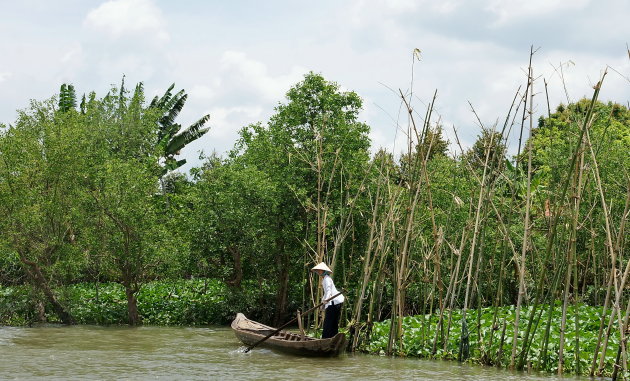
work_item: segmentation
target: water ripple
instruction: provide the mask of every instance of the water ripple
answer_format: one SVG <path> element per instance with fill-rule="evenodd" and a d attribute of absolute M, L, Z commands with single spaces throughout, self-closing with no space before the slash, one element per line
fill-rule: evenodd
<path fill-rule="evenodd" d="M 0 379 L 93 380 L 302 380 L 325 379 L 348 380 L 474 380 L 487 381 L 492 380 L 519 381 L 528 380 L 551 381 L 561 379 L 550 375 L 528 374 L 449 362 L 350 354 L 345 354 L 337 358 L 304 358 L 286 355 L 264 348 L 256 348 L 244 354 L 246 348 L 235 337 L 229 328 L 147 327 L 138 328 L 75 326 L 74 327 L 0 328 Z M 560 378 L 567 381 L 580 378 Z"/>

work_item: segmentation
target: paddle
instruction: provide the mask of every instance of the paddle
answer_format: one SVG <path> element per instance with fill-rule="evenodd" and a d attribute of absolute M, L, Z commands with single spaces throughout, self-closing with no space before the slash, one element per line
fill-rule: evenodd
<path fill-rule="evenodd" d="M 297 317 L 277 328 L 277 329 L 255 343 L 246 348 L 242 353 L 248 353 L 252 349 L 268 339 L 273 336 L 279 332 L 284 328 L 293 323 L 299 318 Z M 323 301 L 319 304 L 306 311 L 302 316 L 306 315 L 316 309 L 332 300 L 338 296 L 342 294 L 342 292 L 340 292 L 328 299 Z"/>

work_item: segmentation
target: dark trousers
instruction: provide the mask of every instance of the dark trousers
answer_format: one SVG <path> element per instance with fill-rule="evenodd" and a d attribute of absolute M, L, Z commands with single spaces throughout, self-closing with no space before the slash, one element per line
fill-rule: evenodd
<path fill-rule="evenodd" d="M 341 309 L 342 304 L 337 304 L 328 306 L 325 311 L 325 317 L 323 325 L 323 329 L 322 338 L 330 338 L 335 336 L 338 332 Z"/>

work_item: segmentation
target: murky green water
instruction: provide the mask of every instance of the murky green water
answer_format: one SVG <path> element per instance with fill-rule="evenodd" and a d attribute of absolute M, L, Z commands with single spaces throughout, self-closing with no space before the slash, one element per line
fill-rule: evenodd
<path fill-rule="evenodd" d="M 382 357 L 366 355 L 343 355 L 338 358 L 302 358 L 285 355 L 265 349 L 255 349 L 247 354 L 240 352 L 241 345 L 229 328 L 117 327 L 97 327 L 91 326 L 49 327 L 31 328 L 0 327 L 0 379 L 30 380 L 35 379 L 58 380 L 78 379 L 121 380 L 354 380 L 430 380 L 435 381 L 458 380 L 559 380 L 555 377 L 544 375 L 530 375 L 477 366 L 462 365 L 452 362 Z M 561 380 L 581 380 L 569 377 Z"/>

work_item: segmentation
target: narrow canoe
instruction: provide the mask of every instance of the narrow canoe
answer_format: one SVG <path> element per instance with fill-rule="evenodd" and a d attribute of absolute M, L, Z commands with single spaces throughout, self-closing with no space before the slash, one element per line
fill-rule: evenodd
<path fill-rule="evenodd" d="M 289 353 L 304 356 L 338 356 L 345 348 L 346 339 L 344 333 L 339 333 L 332 338 L 324 339 L 317 339 L 295 333 L 284 331 L 280 331 L 259 345 Z M 252 345 L 276 330 L 276 329 L 251 320 L 245 317 L 242 313 L 238 313 L 231 326 L 237 338 L 247 345 Z"/>

